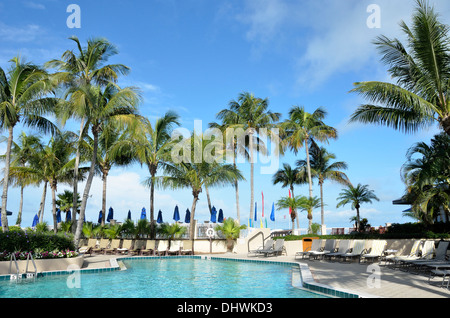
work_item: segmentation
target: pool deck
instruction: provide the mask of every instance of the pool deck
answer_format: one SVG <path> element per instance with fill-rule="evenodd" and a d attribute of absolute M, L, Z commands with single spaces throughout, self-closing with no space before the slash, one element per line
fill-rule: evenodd
<path fill-rule="evenodd" d="M 316 260 L 312 261 L 308 260 L 295 260 L 294 256 L 279 256 L 266 258 L 262 257 L 247 257 L 247 255 L 235 254 L 225 253 L 227 254 L 211 254 L 215 257 L 261 260 L 302 263 L 308 266 L 314 280 L 318 283 L 327 285 L 337 289 L 352 291 L 365 297 L 388 298 L 450 298 L 450 290 L 445 287 L 441 287 L 442 277 L 436 277 L 428 284 L 428 276 L 421 274 L 417 275 L 411 273 L 380 266 L 379 285 L 374 287 L 368 282 L 369 275 L 374 275 L 367 264 L 351 263 L 344 263 Z M 85 257 L 85 261 L 83 265 L 83 269 L 107 268 L 111 266 L 109 260 L 112 258 L 120 258 L 120 256 L 110 255 L 93 255 Z"/>

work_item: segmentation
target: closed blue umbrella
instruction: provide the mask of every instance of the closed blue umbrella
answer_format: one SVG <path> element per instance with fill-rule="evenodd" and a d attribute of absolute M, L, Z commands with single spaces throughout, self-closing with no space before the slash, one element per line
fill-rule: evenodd
<path fill-rule="evenodd" d="M 71 221 L 71 212 L 69 209 L 66 214 L 66 222 Z"/>
<path fill-rule="evenodd" d="M 160 210 L 159 210 L 157 218 L 157 223 L 159 224 L 163 223 L 162 211 Z"/>
<path fill-rule="evenodd" d="M 186 211 L 185 220 L 184 222 L 186 223 L 190 223 L 190 212 L 188 208 Z"/>
<path fill-rule="evenodd" d="M 254 217 L 254 221 L 257 221 L 257 202 L 255 202 L 255 210 Z"/>
<path fill-rule="evenodd" d="M 145 207 L 143 207 L 141 213 L 140 219 L 146 219 L 146 211 Z"/>
<path fill-rule="evenodd" d="M 35 227 L 39 222 L 39 218 L 37 214 L 34 216 L 34 218 L 32 223 L 32 227 Z"/>
<path fill-rule="evenodd" d="M 61 221 L 61 212 L 59 208 L 58 208 L 56 212 L 57 223 L 60 223 Z"/>
<path fill-rule="evenodd" d="M 131 211 L 129 210 L 128 212 L 127 219 L 130 220 L 131 220 Z"/>
<path fill-rule="evenodd" d="M 273 202 L 272 209 L 270 216 L 270 220 L 272 221 L 275 221 L 275 211 L 274 204 Z"/>
<path fill-rule="evenodd" d="M 180 219 L 180 218 L 178 206 L 176 206 L 174 212 L 173 218 L 177 223 Z"/>
<path fill-rule="evenodd" d="M 219 210 L 218 219 L 218 223 L 223 223 L 223 210 L 221 209 Z"/>
<path fill-rule="evenodd" d="M 102 211 L 99 212 L 98 223 L 100 223 L 102 222 Z"/>
<path fill-rule="evenodd" d="M 216 223 L 216 218 L 217 212 L 215 207 L 213 205 L 211 212 L 211 217 L 210 221 L 213 223 Z"/>
<path fill-rule="evenodd" d="M 107 218 L 107 221 L 110 222 L 110 220 L 114 219 L 113 214 L 114 212 L 112 206 L 111 208 L 110 206 L 109 211 Z"/>

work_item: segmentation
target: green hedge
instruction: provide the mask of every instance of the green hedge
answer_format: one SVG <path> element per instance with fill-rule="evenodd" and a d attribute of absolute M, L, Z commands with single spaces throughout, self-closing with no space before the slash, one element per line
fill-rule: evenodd
<path fill-rule="evenodd" d="M 57 234 L 39 233 L 19 231 L 10 231 L 5 233 L 0 233 L 0 252 L 26 252 L 38 250 L 54 251 L 56 250 L 60 251 L 73 250 L 75 249 L 72 237 L 66 234 Z"/>

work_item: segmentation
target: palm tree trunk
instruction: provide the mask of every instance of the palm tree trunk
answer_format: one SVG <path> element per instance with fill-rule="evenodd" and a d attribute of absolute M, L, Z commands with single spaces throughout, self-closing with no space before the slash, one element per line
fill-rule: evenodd
<path fill-rule="evenodd" d="M 155 178 L 156 171 L 150 171 L 151 175 L 150 188 L 150 224 L 151 232 L 150 234 L 152 239 L 154 239 L 156 235 L 155 227 L 154 212 L 154 193 L 155 187 L 154 182 L 155 182 L 154 178 Z"/>
<path fill-rule="evenodd" d="M 360 216 L 359 209 L 360 207 L 358 203 L 355 207 L 356 211 L 356 229 L 359 233 L 360 227 Z"/>
<path fill-rule="evenodd" d="M 81 143 L 84 124 L 85 118 L 83 117 L 81 121 L 80 128 L 80 132 L 77 145 L 76 152 L 74 171 L 73 192 L 72 216 L 72 232 L 75 234 L 77 222 L 76 221 L 77 213 L 78 195 L 78 177 L 79 173 L 80 151 L 80 143 Z"/>
<path fill-rule="evenodd" d="M 193 193 L 193 202 L 191 207 L 190 224 L 190 237 L 191 241 L 194 241 L 195 235 L 195 222 L 194 218 L 195 214 L 196 204 L 198 200 L 198 193 L 194 192 Z"/>
<path fill-rule="evenodd" d="M 3 232 L 8 232 L 9 228 L 8 229 L 7 210 L 7 195 L 9 182 L 10 160 L 11 150 L 13 139 L 13 127 L 9 127 L 8 130 L 8 135 L 6 155 L 5 159 L 4 178 L 2 197 L 2 206 L 1 214 L 2 228 Z"/>
<path fill-rule="evenodd" d="M 323 182 L 319 182 L 320 190 L 321 209 L 321 224 L 323 227 L 324 223 L 324 211 L 323 194 Z M 324 235 L 324 233 L 321 234 Z"/>
<path fill-rule="evenodd" d="M 212 208 L 211 201 L 208 188 L 205 184 L 205 189 L 207 200 L 209 211 L 211 215 L 212 213 Z"/>
<path fill-rule="evenodd" d="M 104 170 L 102 174 L 103 187 L 102 194 L 102 212 L 103 210 L 102 216 L 102 220 L 101 225 L 103 226 L 105 225 L 106 213 L 106 207 L 107 183 L 108 171 L 106 170 Z"/>
<path fill-rule="evenodd" d="M 52 212 L 54 227 L 54 232 L 56 235 L 57 231 L 57 225 L 56 206 L 56 188 L 57 184 L 55 180 L 54 179 L 51 183 L 52 202 Z"/>
<path fill-rule="evenodd" d="M 98 127 L 94 126 L 92 129 L 94 140 L 93 152 L 92 154 L 91 165 L 85 187 L 81 204 L 79 217 L 76 231 L 75 235 L 74 240 L 75 247 L 77 247 L 81 236 L 84 220 L 85 213 L 89 194 L 93 179 L 95 171 L 96 159 L 97 155 L 98 143 Z"/>
<path fill-rule="evenodd" d="M 307 171 L 309 186 L 309 196 L 311 199 L 313 195 L 312 192 L 312 181 L 310 163 L 309 152 L 308 141 L 309 137 L 305 139 L 306 160 L 307 162 Z"/>
<path fill-rule="evenodd" d="M 299 218 L 297 212 L 297 208 L 293 208 L 295 209 L 291 209 L 294 211 L 295 215 L 296 222 L 297 224 L 297 228 L 300 229 L 299 222 Z M 295 198 L 294 189 L 292 183 L 290 186 L 291 193 L 293 198 Z M 294 230 L 294 227 L 291 229 Z"/>
<path fill-rule="evenodd" d="M 236 203 L 237 219 L 240 225 L 240 216 L 239 199 L 239 193 L 238 182 L 237 179 L 234 183 L 236 194 Z M 233 164 L 235 169 L 237 168 L 236 161 L 236 155 L 234 155 L 233 158 Z"/>
<path fill-rule="evenodd" d="M 254 133 L 253 129 L 250 129 L 249 136 L 250 165 L 251 169 L 250 172 L 250 182 L 251 190 L 250 209 L 250 219 L 253 220 L 254 216 L 253 212 L 254 206 L 254 162 L 253 143 L 253 133 Z"/>
<path fill-rule="evenodd" d="M 46 194 L 48 181 L 45 181 L 44 183 L 44 187 L 42 196 L 40 205 L 39 214 L 39 222 L 42 223 L 43 221 L 44 210 L 45 206 Z"/>
<path fill-rule="evenodd" d="M 17 218 L 16 223 L 16 225 L 20 226 L 21 224 L 22 217 L 23 205 L 23 200 L 24 186 L 21 186 L 20 199 L 19 209 Z"/>

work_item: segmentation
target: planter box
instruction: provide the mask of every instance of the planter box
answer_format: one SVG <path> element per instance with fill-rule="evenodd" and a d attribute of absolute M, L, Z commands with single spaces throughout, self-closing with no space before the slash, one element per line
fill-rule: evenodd
<path fill-rule="evenodd" d="M 70 265 L 74 265 L 81 269 L 84 261 L 84 255 L 79 255 L 79 256 L 72 258 L 41 259 L 38 259 L 34 261 L 37 268 L 37 272 L 56 271 L 62 271 L 67 270 Z M 2 261 L 0 264 L 0 275 L 5 275 L 9 274 L 10 261 Z M 25 273 L 27 260 L 18 260 L 17 262 L 19 269 L 19 273 Z M 28 265 L 28 272 L 30 273 L 34 272 L 34 268 L 33 264 L 31 260 L 29 260 Z M 18 272 L 13 261 L 11 268 L 11 274 L 15 274 Z"/>

